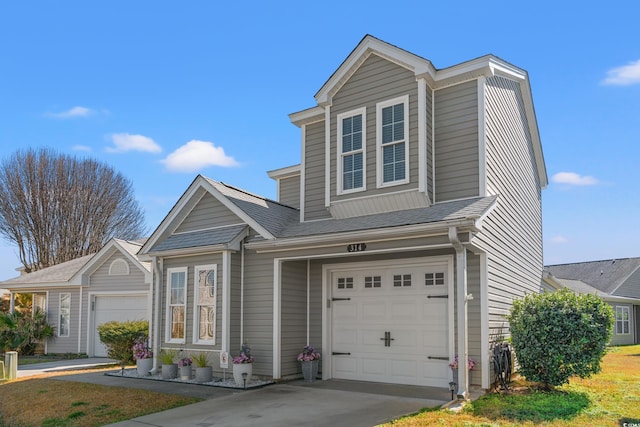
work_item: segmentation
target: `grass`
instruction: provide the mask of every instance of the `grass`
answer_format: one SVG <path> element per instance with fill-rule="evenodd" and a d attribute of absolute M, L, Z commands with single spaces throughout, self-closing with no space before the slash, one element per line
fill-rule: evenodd
<path fill-rule="evenodd" d="M 201 399 L 191 398 L 123 387 L 113 387 L 83 383 L 57 380 L 49 377 L 72 374 L 73 370 L 62 373 L 53 373 L 6 382 L 0 384 L 0 426 L 43 426 L 48 427 L 101 426 L 200 401 Z M 104 369 L 96 369 L 92 371 L 100 371 Z M 84 369 L 83 373 L 90 372 Z"/>
<path fill-rule="evenodd" d="M 493 427 L 532 426 L 565 427 L 581 425 L 618 427 L 625 422 L 640 425 L 640 345 L 611 348 L 603 361 L 601 372 L 587 379 L 573 378 L 570 383 L 550 392 L 539 391 L 534 385 L 522 380 L 515 384 L 514 391 L 504 394 L 488 394 L 469 404 L 461 412 L 454 412 L 447 409 L 425 410 L 420 413 L 398 419 L 386 425 L 407 427 L 428 426 L 480 426 Z"/>

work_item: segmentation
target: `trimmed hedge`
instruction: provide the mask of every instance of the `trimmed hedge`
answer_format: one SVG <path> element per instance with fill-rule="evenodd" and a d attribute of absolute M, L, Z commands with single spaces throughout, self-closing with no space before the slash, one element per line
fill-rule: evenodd
<path fill-rule="evenodd" d="M 547 388 L 568 383 L 571 376 L 586 378 L 601 370 L 601 362 L 611 337 L 614 316 L 611 307 L 598 296 L 589 294 L 578 295 L 566 288 L 556 292 L 528 295 L 521 299 L 515 301 L 507 318 L 510 322 L 511 340 L 520 367 L 519 371 L 527 380 L 544 383 Z"/>
<path fill-rule="evenodd" d="M 118 360 L 122 365 L 135 363 L 132 349 L 137 338 L 148 338 L 149 321 L 127 321 L 125 322 L 111 321 L 98 326 L 98 333 L 101 341 L 107 348 L 107 357 Z"/>

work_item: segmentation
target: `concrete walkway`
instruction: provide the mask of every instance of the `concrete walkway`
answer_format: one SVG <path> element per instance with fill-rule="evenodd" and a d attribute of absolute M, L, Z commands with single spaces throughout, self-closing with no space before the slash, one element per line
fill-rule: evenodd
<path fill-rule="evenodd" d="M 112 425 L 121 427 L 178 426 L 192 427 L 259 426 L 263 427 L 278 426 L 338 426 L 370 427 L 389 421 L 400 416 L 416 412 L 425 407 L 437 407 L 449 401 L 449 392 L 445 389 L 333 380 L 308 383 L 297 381 L 267 386 L 259 389 L 247 390 L 229 389 L 192 384 L 109 376 L 101 372 L 93 372 L 51 377 L 56 380 L 82 382 L 150 390 L 165 393 L 204 398 L 202 402 L 136 418 Z M 100 366 L 114 363 L 111 359 L 92 358 L 88 359 L 57 361 L 19 367 L 18 376 L 22 377 L 47 372 Z"/>
<path fill-rule="evenodd" d="M 20 378 L 51 372 L 80 369 L 87 369 L 89 368 L 110 365 L 117 363 L 115 360 L 106 358 L 86 358 L 82 359 L 75 359 L 61 360 L 18 366 L 17 377 Z"/>

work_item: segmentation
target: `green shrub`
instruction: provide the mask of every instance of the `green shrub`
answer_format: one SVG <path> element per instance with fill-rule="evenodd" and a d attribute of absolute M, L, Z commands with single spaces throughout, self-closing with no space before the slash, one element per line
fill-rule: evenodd
<path fill-rule="evenodd" d="M 122 364 L 129 364 L 134 362 L 132 347 L 137 339 L 142 337 L 147 338 L 149 325 L 148 321 L 139 321 L 127 321 L 125 322 L 111 321 L 98 326 L 98 333 L 101 341 L 107 348 L 107 356 L 118 361 Z"/>
<path fill-rule="evenodd" d="M 34 313 L 16 311 L 13 313 L 0 313 L 0 351 L 4 351 L 11 350 L 16 351 L 21 355 L 33 355 L 38 345 L 55 336 L 55 328 L 47 323 L 46 313 L 42 310 L 37 308 Z"/>
<path fill-rule="evenodd" d="M 557 292 L 527 295 L 522 299 L 514 301 L 511 311 L 507 317 L 510 323 L 511 339 L 519 365 L 519 371 L 527 380 L 544 383 L 547 388 L 568 383 L 570 376 L 587 377 L 602 370 L 600 364 L 611 336 L 613 321 L 613 311 L 609 305 L 595 295 L 578 295 L 566 289 Z"/>

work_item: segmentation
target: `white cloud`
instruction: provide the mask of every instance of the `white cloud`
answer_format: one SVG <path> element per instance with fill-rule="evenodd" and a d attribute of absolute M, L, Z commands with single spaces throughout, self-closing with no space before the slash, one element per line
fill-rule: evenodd
<path fill-rule="evenodd" d="M 624 86 L 636 84 L 640 84 L 640 60 L 636 60 L 638 61 L 632 62 L 627 65 L 614 68 L 607 71 L 607 76 L 602 83 L 606 85 L 611 85 Z"/>
<path fill-rule="evenodd" d="M 553 182 L 561 184 L 575 185 L 580 186 L 585 186 L 594 185 L 598 183 L 597 179 L 591 176 L 583 176 L 573 172 L 560 172 L 555 174 L 552 178 Z"/>
<path fill-rule="evenodd" d="M 170 154 L 162 161 L 169 171 L 178 172 L 195 172 L 210 166 L 232 167 L 238 165 L 235 159 L 226 155 L 222 147 L 217 147 L 211 142 L 195 140 L 191 140 Z"/>
<path fill-rule="evenodd" d="M 568 243 L 569 241 L 567 238 L 561 235 L 558 235 L 551 238 L 551 242 L 555 244 L 561 244 Z"/>
<path fill-rule="evenodd" d="M 91 147 L 84 145 L 74 145 L 71 150 L 78 151 L 88 152 L 92 151 Z"/>
<path fill-rule="evenodd" d="M 114 153 L 121 153 L 131 151 L 137 151 L 154 153 L 158 153 L 162 151 L 162 148 L 151 138 L 141 135 L 133 135 L 126 133 L 120 133 L 111 135 L 112 142 L 114 143 L 114 147 L 107 147 L 106 151 Z"/>
<path fill-rule="evenodd" d="M 45 116 L 48 117 L 63 119 L 67 119 L 83 117 L 87 117 L 95 113 L 93 110 L 85 107 L 80 106 L 76 106 L 68 110 L 56 113 L 50 112 L 45 113 Z"/>

